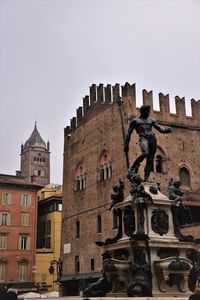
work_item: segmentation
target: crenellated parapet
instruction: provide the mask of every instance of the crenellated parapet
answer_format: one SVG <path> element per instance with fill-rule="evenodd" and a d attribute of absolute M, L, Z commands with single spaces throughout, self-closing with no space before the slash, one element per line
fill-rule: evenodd
<path fill-rule="evenodd" d="M 135 84 L 130 85 L 128 82 L 123 87 L 116 83 L 113 87 L 110 83 L 105 86 L 101 83 L 97 86 L 96 84 L 92 84 L 89 90 L 89 95 L 86 95 L 83 99 L 83 105 L 76 109 L 76 117 L 71 118 L 70 126 L 67 126 L 67 131 L 73 132 L 76 128 L 85 123 L 89 119 L 93 117 L 98 114 L 112 105 L 115 105 L 117 100 L 121 97 L 123 98 L 123 102 L 124 114 L 127 120 L 132 116 L 138 115 L 138 109 L 136 106 L 136 89 Z M 153 110 L 153 91 L 148 91 L 144 89 L 142 92 L 142 99 L 143 103 L 152 106 L 151 117 L 152 117 L 159 121 L 179 125 L 199 127 L 200 125 L 200 100 L 197 101 L 191 98 L 191 109 L 192 115 L 187 117 L 186 112 L 186 108 L 185 97 L 181 98 L 177 95 L 174 100 L 175 102 L 176 113 L 170 113 L 170 101 L 169 94 L 164 95 L 163 93 L 158 93 L 160 110 Z"/>

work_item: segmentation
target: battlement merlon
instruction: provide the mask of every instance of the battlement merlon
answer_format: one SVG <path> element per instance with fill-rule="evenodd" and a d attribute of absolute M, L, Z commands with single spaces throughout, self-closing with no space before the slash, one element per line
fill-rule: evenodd
<path fill-rule="evenodd" d="M 118 83 L 113 86 L 109 83 L 105 87 L 101 82 L 98 87 L 96 84 L 92 84 L 89 90 L 89 97 L 87 94 L 83 99 L 83 106 L 80 106 L 77 110 L 76 117 L 71 118 L 71 123 L 69 129 L 71 133 L 78 127 L 91 117 L 93 117 L 111 105 L 114 105 L 117 100 L 122 96 L 124 105 L 124 112 L 127 119 L 132 115 L 138 115 L 138 109 L 136 106 L 136 89 L 135 84 L 130 85 L 127 81 L 124 86 L 120 86 Z M 178 96 L 175 97 L 175 101 L 176 113 L 170 113 L 170 107 L 169 94 L 164 95 L 163 93 L 158 93 L 160 109 L 159 111 L 153 110 L 153 92 L 144 89 L 142 92 L 143 104 L 149 104 L 152 108 L 151 113 L 151 117 L 152 117 L 159 121 L 181 125 L 199 127 L 200 125 L 200 100 L 191 99 L 191 106 L 192 116 L 187 116 L 186 114 L 185 97 L 181 98 Z"/>

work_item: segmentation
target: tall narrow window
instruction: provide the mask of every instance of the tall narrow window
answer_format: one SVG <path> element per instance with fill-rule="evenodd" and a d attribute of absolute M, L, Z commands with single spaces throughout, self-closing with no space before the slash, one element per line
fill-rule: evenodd
<path fill-rule="evenodd" d="M 76 233 L 75 237 L 78 238 L 80 237 L 80 222 L 78 221 L 76 221 Z"/>
<path fill-rule="evenodd" d="M 95 267 L 95 262 L 93 258 L 92 258 L 90 262 L 91 267 L 91 271 L 94 271 Z"/>
<path fill-rule="evenodd" d="M 21 201 L 21 205 L 24 206 L 30 206 L 31 204 L 31 200 L 30 195 L 24 194 L 23 196 L 22 194 Z"/>
<path fill-rule="evenodd" d="M 167 158 L 165 153 L 163 149 L 159 146 L 157 146 L 156 155 L 155 154 L 154 165 L 154 170 L 155 172 L 164 174 L 167 173 Z"/>
<path fill-rule="evenodd" d="M 82 161 L 80 161 L 77 165 L 75 171 L 75 191 L 79 191 L 85 189 L 86 187 L 86 167 L 84 162 Z"/>
<path fill-rule="evenodd" d="M 108 151 L 107 150 L 103 150 L 99 158 L 98 173 L 98 181 L 101 181 L 106 180 L 112 177 L 112 172 L 111 157 Z"/>
<path fill-rule="evenodd" d="M 28 263 L 19 263 L 19 281 L 27 281 L 28 269 Z"/>
<path fill-rule="evenodd" d="M 1 212 L 0 215 L 0 225 L 3 226 L 10 225 L 10 214 L 6 212 Z"/>
<path fill-rule="evenodd" d="M 29 250 L 30 248 L 30 237 L 27 235 L 23 235 L 19 236 L 19 249 L 22 250 Z"/>
<path fill-rule="evenodd" d="M 78 273 L 80 272 L 80 265 L 79 256 L 76 256 L 75 259 L 75 272 Z"/>
<path fill-rule="evenodd" d="M 29 225 L 29 213 L 21 213 L 21 226 L 24 227 L 28 227 Z"/>
<path fill-rule="evenodd" d="M 179 174 L 181 186 L 183 188 L 189 189 L 190 187 L 190 174 L 189 170 L 185 167 L 181 167 L 179 171 Z"/>
<path fill-rule="evenodd" d="M 5 250 L 7 247 L 7 235 L 5 234 L 0 233 L 0 250 Z"/>
<path fill-rule="evenodd" d="M 162 173 L 162 156 L 161 155 L 157 155 L 156 158 L 156 172 L 158 173 Z"/>
<path fill-rule="evenodd" d="M 6 264 L 5 263 L 1 263 L 0 261 L 0 282 L 4 282 L 6 279 Z"/>
<path fill-rule="evenodd" d="M 11 194 L 6 192 L 4 193 L 2 193 L 2 204 L 5 205 L 9 205 L 11 202 Z"/>
<path fill-rule="evenodd" d="M 101 215 L 98 215 L 97 220 L 97 233 L 101 233 L 102 231 L 102 226 Z"/>

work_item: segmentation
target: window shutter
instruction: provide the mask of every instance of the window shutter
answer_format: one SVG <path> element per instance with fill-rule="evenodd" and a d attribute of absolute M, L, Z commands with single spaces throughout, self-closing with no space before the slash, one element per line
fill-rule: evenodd
<path fill-rule="evenodd" d="M 26 217 L 26 226 L 29 226 L 29 214 L 27 212 Z"/>
<path fill-rule="evenodd" d="M 7 215 L 7 225 L 10 225 L 11 221 L 10 218 L 11 220 L 9 212 Z"/>
<path fill-rule="evenodd" d="M 30 237 L 28 235 L 27 240 L 27 245 L 26 249 L 29 250 L 30 250 Z"/>
<path fill-rule="evenodd" d="M 4 249 L 7 249 L 7 236 L 5 234 L 4 239 Z"/>
<path fill-rule="evenodd" d="M 5 203 L 5 194 L 7 193 L 2 193 L 1 202 L 4 206 Z"/>
<path fill-rule="evenodd" d="M 21 249 L 21 242 L 22 238 L 23 237 L 19 236 L 18 249 Z"/>
<path fill-rule="evenodd" d="M 28 195 L 28 206 L 31 206 L 31 195 Z"/>
<path fill-rule="evenodd" d="M 11 204 L 11 194 L 9 192 L 8 197 L 8 204 Z"/>

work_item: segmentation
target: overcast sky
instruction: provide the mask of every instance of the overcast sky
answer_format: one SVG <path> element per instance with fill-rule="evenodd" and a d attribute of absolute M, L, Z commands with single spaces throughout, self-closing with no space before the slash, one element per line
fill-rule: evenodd
<path fill-rule="evenodd" d="M 13 174 L 20 169 L 20 147 L 29 137 L 33 130 L 35 121 L 37 121 L 38 130 L 45 141 L 50 140 L 51 156 L 51 183 L 62 183 L 64 128 L 70 124 L 70 119 L 76 115 L 76 108 L 82 105 L 82 98 L 89 93 L 89 87 L 94 83 L 113 84 L 117 83 L 124 85 L 127 81 L 131 84 L 136 83 L 138 107 L 141 103 L 141 89 L 153 90 L 156 108 L 159 91 L 170 95 L 171 109 L 174 113 L 174 97 L 177 95 L 186 99 L 188 115 L 190 112 L 190 98 L 200 100 L 200 0 L 0 0 L 0 173 Z"/>

